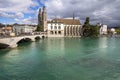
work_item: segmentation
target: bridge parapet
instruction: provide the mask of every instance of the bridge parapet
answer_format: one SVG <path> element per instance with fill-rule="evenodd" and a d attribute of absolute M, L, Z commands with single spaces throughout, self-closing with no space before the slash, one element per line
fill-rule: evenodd
<path fill-rule="evenodd" d="M 35 41 L 35 38 L 38 37 L 42 38 L 42 36 L 43 36 L 47 37 L 44 35 L 31 35 L 27 36 L 23 36 L 15 37 L 3 38 L 0 39 L 0 43 L 4 44 L 9 45 L 10 48 L 14 48 L 17 47 L 17 43 L 21 40 L 27 38 L 31 39 L 31 41 Z"/>

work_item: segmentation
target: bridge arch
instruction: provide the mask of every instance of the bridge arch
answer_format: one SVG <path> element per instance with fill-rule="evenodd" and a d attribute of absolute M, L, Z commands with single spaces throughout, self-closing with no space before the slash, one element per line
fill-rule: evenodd
<path fill-rule="evenodd" d="M 34 38 L 39 37 L 40 38 L 47 37 L 47 36 L 43 34 L 44 35 L 38 35 L 24 36 L 14 37 L 4 38 L 0 39 L 0 43 L 1 43 L 7 46 L 7 47 L 14 48 L 18 46 L 18 44 L 17 43 L 22 40 L 27 39 L 31 41 L 35 41 L 36 39 Z"/>
<path fill-rule="evenodd" d="M 42 37 L 43 38 L 45 38 L 44 34 Z"/>
<path fill-rule="evenodd" d="M 42 38 L 39 36 L 35 36 L 35 40 L 38 40 Z"/>
<path fill-rule="evenodd" d="M 0 49 L 5 49 L 9 47 L 9 45 L 4 43 L 0 43 Z"/>
<path fill-rule="evenodd" d="M 24 42 L 28 42 L 33 41 L 29 38 L 22 38 L 15 43 L 18 44 Z"/>

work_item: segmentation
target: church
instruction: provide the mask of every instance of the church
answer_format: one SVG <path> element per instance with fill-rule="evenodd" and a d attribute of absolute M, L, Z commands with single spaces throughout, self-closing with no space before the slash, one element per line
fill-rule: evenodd
<path fill-rule="evenodd" d="M 41 8 L 39 9 L 38 18 L 38 26 L 39 24 L 42 28 L 42 32 L 46 32 L 47 36 L 50 37 L 81 37 L 82 32 L 81 29 L 82 31 L 82 26 L 79 20 L 74 18 L 74 17 L 73 15 L 73 19 L 69 19 L 59 18 L 52 19 L 51 21 L 47 21 L 47 16 L 46 7 Z"/>

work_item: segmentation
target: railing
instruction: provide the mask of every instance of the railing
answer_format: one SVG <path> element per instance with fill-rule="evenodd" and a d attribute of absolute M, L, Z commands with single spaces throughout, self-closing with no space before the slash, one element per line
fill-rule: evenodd
<path fill-rule="evenodd" d="M 19 35 L 12 36 L 8 35 L 0 35 L 0 39 L 4 38 L 8 38 L 17 37 L 28 36 L 39 35 L 43 35 L 47 33 L 43 32 L 34 32 L 32 33 L 23 33 Z"/>

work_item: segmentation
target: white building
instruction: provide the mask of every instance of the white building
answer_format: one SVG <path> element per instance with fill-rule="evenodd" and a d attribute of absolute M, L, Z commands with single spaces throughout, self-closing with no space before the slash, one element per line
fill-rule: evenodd
<path fill-rule="evenodd" d="M 32 34 L 35 30 L 35 27 L 31 26 L 21 25 L 22 26 L 17 25 L 19 26 L 13 26 L 13 30 L 16 35 L 28 34 Z"/>
<path fill-rule="evenodd" d="M 48 33 L 47 31 L 48 37 L 64 37 L 64 24 L 59 22 L 48 22 L 47 26 L 48 24 Z"/>
<path fill-rule="evenodd" d="M 111 28 L 110 30 L 112 34 L 116 34 L 116 32 L 114 28 Z"/>
<path fill-rule="evenodd" d="M 81 30 L 82 26 L 79 21 L 80 20 L 72 19 L 53 19 L 52 21 L 48 21 L 48 32 L 47 30 L 48 34 L 48 37 L 80 37 L 81 35 Z"/>
<path fill-rule="evenodd" d="M 39 24 L 42 28 L 42 31 L 47 33 L 48 37 L 80 37 L 81 36 L 81 32 L 82 26 L 79 20 L 74 18 L 74 17 L 73 15 L 73 19 L 65 19 L 61 18 L 59 19 L 57 18 L 50 21 L 47 21 L 47 18 L 46 7 L 42 7 L 44 8 L 39 9 L 38 18 L 38 26 Z"/>
<path fill-rule="evenodd" d="M 107 25 L 101 25 L 100 28 L 100 35 L 106 35 L 107 33 Z"/>

